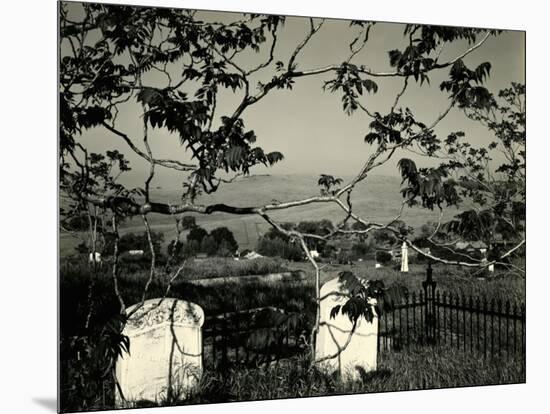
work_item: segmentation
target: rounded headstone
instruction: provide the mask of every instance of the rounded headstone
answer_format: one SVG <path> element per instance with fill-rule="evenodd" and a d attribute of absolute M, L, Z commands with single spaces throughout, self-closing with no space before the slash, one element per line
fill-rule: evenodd
<path fill-rule="evenodd" d="M 116 391 L 116 407 L 132 406 L 137 401 L 148 401 L 161 402 L 167 398 L 169 389 L 171 394 L 184 398 L 197 383 L 202 375 L 202 338 L 201 327 L 204 322 L 204 312 L 201 307 L 193 303 L 172 298 L 146 300 L 142 305 L 137 304 L 127 309 L 127 314 L 131 315 L 123 331 L 130 339 L 130 354 L 125 354 L 117 361 L 116 374 L 120 389 Z"/>
<path fill-rule="evenodd" d="M 374 318 L 372 322 L 368 322 L 363 316 L 359 318 L 354 332 L 352 333 L 353 324 L 348 317 L 340 312 L 334 318 L 330 318 L 331 310 L 338 305 L 343 306 L 348 298 L 344 295 L 349 293 L 342 285 L 337 277 L 329 281 L 322 286 L 320 292 L 321 301 L 320 306 L 320 326 L 316 341 L 316 360 L 327 359 L 319 365 L 330 372 L 338 371 L 343 380 L 354 380 L 361 379 L 362 374 L 376 369 L 377 357 L 378 317 Z M 351 334 L 351 340 L 346 344 Z"/>

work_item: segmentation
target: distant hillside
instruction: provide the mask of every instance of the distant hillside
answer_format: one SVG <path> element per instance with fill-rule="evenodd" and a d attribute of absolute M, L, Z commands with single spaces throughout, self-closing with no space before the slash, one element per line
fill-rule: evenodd
<path fill-rule="evenodd" d="M 203 204 L 223 203 L 235 206 L 260 206 L 275 201 L 286 202 L 320 194 L 316 175 L 257 175 L 239 179 L 230 184 L 222 185 L 215 194 L 201 196 L 196 202 Z M 368 220 L 382 223 L 387 222 L 398 214 L 402 201 L 400 192 L 400 179 L 396 177 L 373 175 L 357 186 L 353 193 L 352 201 L 355 212 Z M 258 237 L 270 227 L 260 216 L 238 216 L 222 213 L 215 213 L 211 215 L 190 214 L 195 216 L 198 224 L 208 230 L 224 225 L 233 231 L 241 249 L 251 249 L 255 248 Z M 326 218 L 336 222 L 345 218 L 343 211 L 334 204 L 320 203 L 270 213 L 274 218 L 281 221 L 296 222 L 306 220 L 318 220 Z M 408 225 L 417 228 L 428 221 L 437 221 L 438 212 L 419 208 L 406 208 L 402 218 Z M 154 215 L 150 215 L 150 222 L 154 231 L 161 231 L 165 233 L 165 239 L 169 240 L 174 237 L 174 219 L 169 216 Z M 169 203 L 177 203 L 182 195 L 178 188 L 161 188 L 152 190 L 152 199 Z M 133 219 L 124 225 L 122 231 L 143 231 L 140 219 Z M 62 251 L 70 250 L 74 243 L 70 238 L 62 237 Z M 455 208 L 446 210 L 445 218 L 450 218 L 458 212 Z"/>

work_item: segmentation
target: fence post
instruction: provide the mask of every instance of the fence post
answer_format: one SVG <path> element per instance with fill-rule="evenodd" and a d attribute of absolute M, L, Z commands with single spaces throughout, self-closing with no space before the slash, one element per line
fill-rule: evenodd
<path fill-rule="evenodd" d="M 221 360 L 222 374 L 224 386 L 225 386 L 227 380 L 228 362 L 228 342 L 227 338 L 228 332 L 227 319 L 227 315 L 225 312 L 223 315 L 221 332 L 222 336 L 222 346 L 221 353 L 222 351 Z"/>
<path fill-rule="evenodd" d="M 436 283 L 432 278 L 433 271 L 431 262 L 429 262 L 426 274 L 426 280 L 422 283 L 425 299 L 425 315 L 424 319 L 426 340 L 427 344 L 434 344 L 436 341 L 436 314 L 435 293 Z"/>

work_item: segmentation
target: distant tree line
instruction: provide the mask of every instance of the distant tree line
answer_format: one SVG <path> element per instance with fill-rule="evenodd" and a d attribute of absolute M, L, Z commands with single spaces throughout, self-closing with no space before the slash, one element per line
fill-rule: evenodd
<path fill-rule="evenodd" d="M 353 260 L 375 258 L 385 264 L 392 256 L 387 251 L 399 245 L 399 240 L 391 230 L 380 229 L 370 231 L 366 233 L 356 233 L 352 239 L 344 236 L 333 238 L 329 243 L 325 240 L 312 238 L 307 238 L 307 246 L 311 251 L 316 250 L 323 259 L 333 259 L 338 262 L 346 263 Z M 296 261 L 304 259 L 304 253 L 300 245 L 289 236 L 274 228 L 270 228 L 267 232 L 260 237 L 257 244 L 257 252 L 265 256 L 278 257 L 288 260 Z M 319 221 L 304 221 L 297 223 L 282 223 L 281 226 L 285 231 L 296 230 L 302 233 L 320 236 L 325 236 L 335 230 L 336 226 L 329 220 L 324 219 Z M 413 229 L 398 219 L 393 225 L 404 233 L 412 233 Z M 365 229 L 364 225 L 358 221 L 349 226 L 344 226 L 343 230 L 361 231 Z M 381 259 L 377 257 L 378 252 Z"/>
<path fill-rule="evenodd" d="M 176 264 L 186 258 L 194 256 L 200 253 L 204 253 L 210 256 L 230 257 L 236 253 L 239 247 L 233 233 L 226 227 L 218 227 L 209 232 L 196 224 L 195 216 L 185 216 L 180 219 L 181 230 L 188 230 L 185 241 L 179 240 L 173 240 L 167 245 L 166 250 L 162 249 L 164 241 L 164 233 L 151 231 L 151 243 L 158 263 L 165 263 L 169 261 Z M 142 262 L 147 263 L 151 258 L 151 249 L 147 233 L 131 233 L 120 235 L 118 242 L 118 252 L 123 255 L 124 261 Z M 113 233 L 106 233 L 104 239 L 104 246 L 100 252 L 104 258 L 113 256 L 114 252 L 115 237 Z M 82 242 L 76 248 L 78 253 L 88 253 L 87 243 Z M 142 250 L 143 254 L 133 258 L 128 258 L 126 253 L 133 250 Z"/>
<path fill-rule="evenodd" d="M 211 256 L 229 257 L 235 255 L 239 247 L 233 233 L 226 227 L 217 227 L 210 232 L 197 225 L 194 217 L 190 216 L 185 216 L 180 220 L 180 224 L 183 230 L 189 230 L 185 242 L 179 240 L 171 242 L 168 246 L 167 253 L 177 261 L 200 253 L 204 253 Z"/>

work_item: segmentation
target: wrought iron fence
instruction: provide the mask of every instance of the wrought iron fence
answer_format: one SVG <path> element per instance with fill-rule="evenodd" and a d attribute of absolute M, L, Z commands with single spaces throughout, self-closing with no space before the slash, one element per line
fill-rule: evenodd
<path fill-rule="evenodd" d="M 488 300 L 482 297 L 468 296 L 437 290 L 437 283 L 433 280 L 431 265 L 427 271 L 427 276 L 421 291 L 406 295 L 401 303 L 393 305 L 391 310 L 383 313 L 379 321 L 378 350 L 382 351 L 391 349 L 397 350 L 412 344 L 443 344 L 463 351 L 477 352 L 484 356 L 520 354 L 524 356 L 526 342 L 525 305 L 507 300 Z"/>
<path fill-rule="evenodd" d="M 293 313 L 288 313 L 281 309 L 270 307 L 266 307 L 223 314 L 207 317 L 203 329 L 203 357 L 205 367 L 222 370 L 234 365 L 257 366 L 277 361 L 298 354 L 304 350 L 306 328 L 300 315 Z"/>

